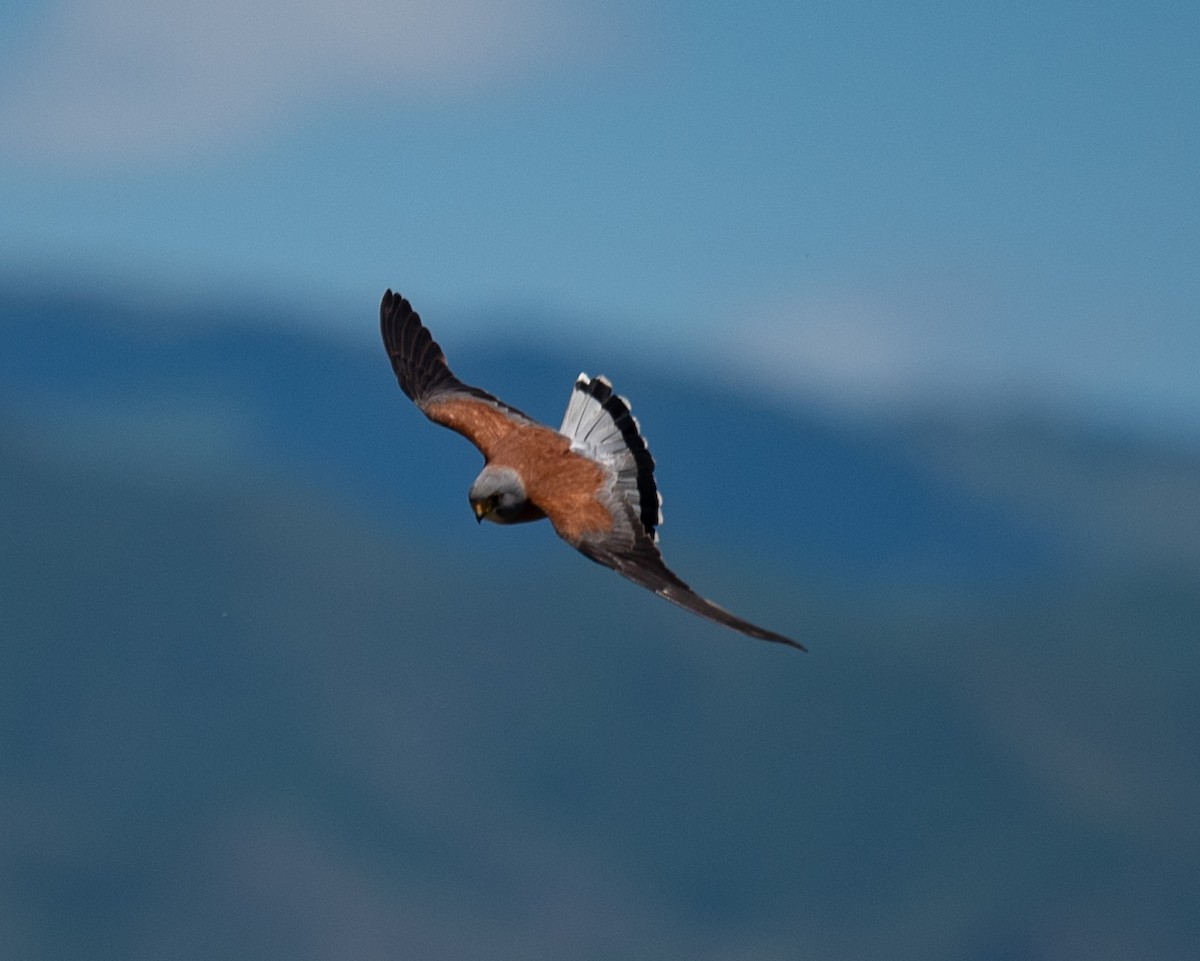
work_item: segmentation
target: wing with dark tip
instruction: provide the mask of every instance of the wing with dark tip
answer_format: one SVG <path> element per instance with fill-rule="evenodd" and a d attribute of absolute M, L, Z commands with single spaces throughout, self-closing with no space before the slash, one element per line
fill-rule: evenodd
<path fill-rule="evenodd" d="M 708 619 L 754 637 L 806 650 L 799 642 L 747 622 L 697 594 L 665 565 L 652 534 L 661 519 L 658 493 L 652 477 L 654 464 L 626 401 L 613 394 L 607 380 L 580 377 L 561 432 L 553 432 L 487 392 L 461 382 L 448 367 L 443 353 L 407 300 L 388 289 L 381 303 L 381 334 L 401 389 L 430 419 L 463 434 L 490 459 L 502 439 L 510 438 L 503 449 L 510 458 L 515 450 L 526 452 L 525 482 L 538 492 L 537 506 L 548 515 L 560 535 L 589 558 L 612 569 L 663 598 Z M 546 477 L 528 471 L 540 463 Z"/>
<path fill-rule="evenodd" d="M 383 297 L 380 310 L 382 338 L 401 389 L 432 420 L 465 436 L 486 455 L 500 437 L 505 436 L 514 426 L 536 424 L 533 419 L 483 390 L 463 383 L 450 370 L 442 350 L 406 299 L 388 289 Z"/>
<path fill-rule="evenodd" d="M 575 546 L 591 560 L 611 568 L 632 581 L 652 591 L 659 596 L 703 617 L 752 637 L 787 645 L 802 651 L 807 650 L 801 643 L 748 622 L 696 593 L 666 566 L 656 543 L 641 527 L 637 517 L 630 512 L 623 518 L 616 516 L 612 532 L 585 535 Z"/>

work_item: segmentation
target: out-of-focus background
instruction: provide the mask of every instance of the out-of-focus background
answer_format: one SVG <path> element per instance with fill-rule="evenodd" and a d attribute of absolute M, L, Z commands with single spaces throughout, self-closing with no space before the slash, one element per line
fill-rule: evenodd
<path fill-rule="evenodd" d="M 308 0 L 305 4 L 20 0 L 0 8 L 0 943 L 4 957 L 31 959 L 921 959 L 1187 959 L 1200 941 L 1200 656 L 1200 9 L 1193 3 L 1032 4 Z M 809 645 L 809 655 L 750 640 L 685 614 L 568 551 L 546 526 L 476 527 L 465 497 L 479 454 L 425 421 L 399 392 L 378 341 L 376 304 L 389 285 L 413 299 L 462 376 L 556 426 L 577 371 L 604 372 L 631 399 L 660 465 L 666 558 L 705 595 Z"/>

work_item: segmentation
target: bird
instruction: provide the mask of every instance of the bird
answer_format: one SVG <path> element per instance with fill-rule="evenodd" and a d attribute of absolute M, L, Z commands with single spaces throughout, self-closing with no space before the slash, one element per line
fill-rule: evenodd
<path fill-rule="evenodd" d="M 381 335 L 400 388 L 431 421 L 464 435 L 483 455 L 486 463 L 468 491 L 476 520 L 508 525 L 548 518 L 558 536 L 582 554 L 686 610 L 754 638 L 806 650 L 798 641 L 748 622 L 698 594 L 666 565 L 657 543 L 662 501 L 654 476 L 655 463 L 627 399 L 615 393 L 608 378 L 581 373 L 574 384 L 560 429 L 555 430 L 480 388 L 463 383 L 451 370 L 441 349 L 408 300 L 388 288 L 380 304 Z"/>

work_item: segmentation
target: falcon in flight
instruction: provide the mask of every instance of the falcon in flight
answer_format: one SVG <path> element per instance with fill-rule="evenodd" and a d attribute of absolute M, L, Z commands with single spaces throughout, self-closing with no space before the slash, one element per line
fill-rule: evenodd
<path fill-rule="evenodd" d="M 748 622 L 697 594 L 666 566 L 657 545 L 662 500 L 653 477 L 654 462 L 627 401 L 615 393 L 606 377 L 578 376 L 561 427 L 555 431 L 480 389 L 461 382 L 449 368 L 442 351 L 407 300 L 388 289 L 381 302 L 381 334 L 401 388 L 428 418 L 463 435 L 483 453 L 486 464 L 470 488 L 469 498 L 477 520 L 511 524 L 548 518 L 559 536 L 584 555 L 689 611 L 753 637 L 805 649 L 801 643 Z"/>

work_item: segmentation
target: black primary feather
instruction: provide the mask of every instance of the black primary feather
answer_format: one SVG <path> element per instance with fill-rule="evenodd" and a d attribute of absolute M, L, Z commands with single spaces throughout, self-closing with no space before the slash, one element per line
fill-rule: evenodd
<path fill-rule="evenodd" d="M 614 544 L 611 538 L 585 539 L 577 548 L 591 560 L 616 571 L 628 579 L 652 591 L 657 595 L 709 620 L 719 623 L 752 637 L 789 646 L 802 651 L 808 651 L 804 645 L 792 639 L 749 622 L 701 596 L 667 567 L 657 545 L 648 535 L 635 529 L 632 543 Z"/>
<path fill-rule="evenodd" d="M 404 393 L 419 406 L 441 394 L 465 394 L 487 402 L 531 422 L 533 418 L 481 389 L 464 383 L 456 377 L 449 367 L 442 350 L 406 299 L 388 289 L 383 297 L 380 308 L 382 338 L 400 386 Z"/>

